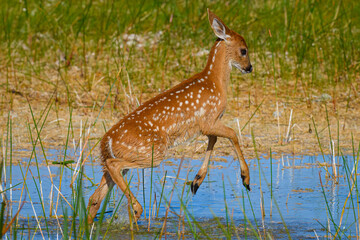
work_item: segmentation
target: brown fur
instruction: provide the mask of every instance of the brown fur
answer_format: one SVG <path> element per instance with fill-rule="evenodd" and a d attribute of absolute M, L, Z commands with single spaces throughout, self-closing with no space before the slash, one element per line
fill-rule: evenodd
<path fill-rule="evenodd" d="M 136 221 L 140 216 L 143 209 L 131 192 L 121 173 L 124 169 L 135 168 L 146 168 L 159 165 L 163 159 L 168 148 L 183 142 L 192 137 L 202 134 L 209 136 L 209 143 L 204 163 L 194 181 L 191 188 L 194 194 L 204 179 L 213 147 L 218 137 L 225 137 L 230 139 L 234 145 L 241 165 L 242 175 L 245 186 L 249 189 L 249 177 L 248 168 L 242 153 L 234 130 L 223 125 L 219 120 L 225 110 L 227 101 L 227 95 L 226 91 L 232 64 L 244 72 L 250 72 L 252 68 L 248 55 L 244 56 L 240 54 L 240 49 L 248 49 L 245 41 L 240 35 L 227 28 L 219 18 L 209 11 L 209 20 L 215 32 L 219 37 L 211 49 L 206 66 L 202 72 L 184 81 L 178 85 L 147 101 L 112 127 L 104 136 L 100 144 L 101 152 L 104 168 L 104 176 L 98 188 L 91 197 L 89 203 L 89 223 L 92 222 L 102 200 L 115 182 L 124 192 L 133 207 Z"/>

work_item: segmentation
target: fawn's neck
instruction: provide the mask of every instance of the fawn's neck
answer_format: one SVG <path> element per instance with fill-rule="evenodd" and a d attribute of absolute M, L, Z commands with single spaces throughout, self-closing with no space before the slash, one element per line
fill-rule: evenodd
<path fill-rule="evenodd" d="M 229 58 L 227 56 L 227 51 L 225 41 L 218 39 L 211 49 L 209 55 L 207 63 L 202 73 L 206 76 L 208 80 L 214 82 L 218 88 L 222 90 L 224 94 L 226 94 L 227 86 L 228 81 L 230 77 L 231 66 Z"/>

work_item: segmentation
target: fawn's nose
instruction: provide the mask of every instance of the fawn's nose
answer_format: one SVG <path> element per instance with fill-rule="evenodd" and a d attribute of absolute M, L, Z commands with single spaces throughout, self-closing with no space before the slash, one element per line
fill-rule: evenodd
<path fill-rule="evenodd" d="M 253 68 L 251 64 L 246 68 L 246 72 L 248 72 L 248 73 L 252 72 Z"/>

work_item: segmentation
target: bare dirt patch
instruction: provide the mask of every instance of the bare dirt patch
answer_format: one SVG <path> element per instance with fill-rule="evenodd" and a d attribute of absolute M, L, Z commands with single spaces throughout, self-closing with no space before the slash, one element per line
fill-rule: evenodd
<path fill-rule="evenodd" d="M 250 159 L 255 157 L 256 153 L 269 156 L 271 150 L 274 158 L 279 158 L 281 154 L 306 155 L 313 155 L 320 154 L 321 150 L 326 154 L 330 154 L 330 134 L 336 150 L 335 154 L 350 154 L 358 147 L 360 136 L 358 125 L 360 121 L 360 101 L 356 90 L 358 86 L 348 89 L 344 87 L 333 88 L 331 93 L 311 91 L 310 97 L 304 98 L 304 92 L 301 87 L 294 84 L 278 85 L 276 92 L 272 85 L 268 86 L 240 81 L 229 88 L 228 105 L 227 110 L 222 120 L 239 134 L 241 144 L 246 158 Z M 3 97 L 1 116 L 2 158 L 6 155 L 9 160 L 9 150 L 6 154 L 6 139 L 10 139 L 8 117 L 11 117 L 12 159 L 15 163 L 22 159 L 26 161 L 30 156 L 33 144 L 30 135 L 31 129 L 32 140 L 36 141 L 36 130 L 27 100 L 31 105 L 38 127 L 41 131 L 41 144 L 46 148 L 64 149 L 67 137 L 69 133 L 69 146 L 73 147 L 79 144 L 80 132 L 89 136 L 90 148 L 101 138 L 107 128 L 108 129 L 123 116 L 136 107 L 136 99 L 143 102 L 158 93 L 156 92 L 139 94 L 138 88 L 133 89 L 132 97 L 122 88 L 113 90 L 106 102 L 102 111 L 100 111 L 110 87 L 100 86 L 90 92 L 77 95 L 73 88 L 74 101 L 70 103 L 72 114 L 70 112 L 69 104 L 63 95 L 41 89 L 25 88 L 21 94 L 5 89 L 0 90 Z M 200 137 L 194 141 L 169 150 L 169 157 L 176 157 L 203 158 L 207 143 L 207 137 Z M 214 155 L 235 155 L 230 142 L 221 138 L 216 145 Z M 97 118 L 97 122 L 87 134 L 88 128 Z M 49 111 L 46 107 L 49 102 L 53 103 Z M 253 143 L 253 136 L 256 143 L 256 152 Z M 240 135 L 239 128 L 245 127 Z M 52 156 L 56 162 L 58 156 Z M 36 146 L 40 147 L 39 140 Z M 318 144 L 320 139 L 321 149 Z M 42 128 L 45 117 L 46 120 Z"/>

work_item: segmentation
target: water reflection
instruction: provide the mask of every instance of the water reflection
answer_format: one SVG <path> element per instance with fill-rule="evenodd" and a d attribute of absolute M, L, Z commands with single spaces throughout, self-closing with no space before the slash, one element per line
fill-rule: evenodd
<path fill-rule="evenodd" d="M 252 191 L 247 194 L 242 184 L 238 162 L 231 157 L 221 157 L 219 161 L 212 161 L 209 167 L 208 174 L 195 196 L 191 195 L 190 188 L 186 183 L 194 178 L 202 163 L 198 160 L 184 159 L 171 204 L 171 210 L 179 214 L 181 203 L 185 204 L 190 214 L 199 222 L 211 221 L 216 216 L 224 222 L 227 216 L 225 209 L 228 208 L 228 214 L 237 225 L 244 224 L 244 213 L 256 227 L 257 222 L 265 228 L 276 229 L 283 227 L 283 220 L 294 238 L 315 237 L 314 230 L 318 236 L 326 236 L 325 226 L 330 226 L 331 231 L 335 233 L 333 222 L 339 225 L 343 206 L 350 190 L 348 183 L 352 184 L 351 180 L 348 181 L 345 169 L 349 172 L 357 172 L 353 158 L 348 155 L 339 168 L 339 184 L 335 184 L 333 180 L 326 178 L 326 172 L 317 162 L 323 162 L 323 157 L 311 156 L 282 156 L 278 159 L 272 159 L 273 164 L 271 169 L 269 159 L 260 159 L 260 173 L 257 159 L 249 161 Z M 63 215 L 62 211 L 69 205 L 62 199 L 72 200 L 70 185 L 73 173 L 71 169 L 52 166 L 48 168 L 44 165 L 38 168 L 34 166 L 29 167 L 32 174 L 28 174 L 26 180 L 26 186 L 28 190 L 26 202 L 20 214 L 24 217 L 50 215 L 50 204 L 53 208 L 52 214 Z M 180 159 L 165 160 L 158 168 L 153 169 L 153 191 L 152 200 L 156 196 L 156 205 L 159 204 L 162 190 L 162 180 L 167 170 L 167 180 L 164 186 L 163 196 L 168 200 L 172 190 Z M 144 169 L 144 190 L 143 187 L 142 170 L 130 170 L 126 178 L 131 179 L 131 189 L 142 205 L 145 199 L 145 209 L 144 213 L 149 214 L 150 185 L 151 169 Z M 346 217 L 343 218 L 342 226 L 348 226 L 347 233 L 356 234 L 358 222 L 358 203 L 356 199 L 356 186 L 352 195 L 348 201 L 345 210 Z M 84 165 L 84 173 L 95 182 L 99 182 L 102 175 L 101 167 L 97 165 Z M 12 185 L 23 182 L 26 171 L 26 166 L 12 166 Z M 89 197 L 95 189 L 88 180 L 84 178 L 84 192 L 86 203 Z M 21 197 L 21 185 L 11 190 L 11 199 L 18 201 Z M 116 193 L 108 207 L 110 215 L 118 200 L 120 193 Z M 160 217 L 164 217 L 166 209 L 164 198 L 158 211 Z M 54 189 L 53 185 L 60 189 L 61 181 L 61 195 Z M 261 202 L 262 201 L 265 215 L 262 219 Z M 62 207 L 54 208 L 58 199 Z M 45 204 L 43 209 L 40 203 L 40 197 Z M 13 203 L 14 212 L 19 206 Z M 321 185 L 319 176 L 322 177 L 323 189 Z M 121 210 L 121 214 L 126 215 L 127 211 Z M 49 171 L 52 175 L 53 184 L 52 186 Z M 327 166 L 328 171 L 332 173 L 331 167 Z M 324 158 L 330 162 L 331 156 Z M 9 167 L 6 175 L 10 177 Z M 271 177 L 274 185 L 270 187 Z M 124 215 L 123 220 L 128 218 Z M 271 200 L 271 189 L 273 196 Z M 261 196 L 260 187 L 263 193 Z M 344 167 L 344 163 L 349 165 Z M 141 221 L 145 222 L 144 217 Z"/>

